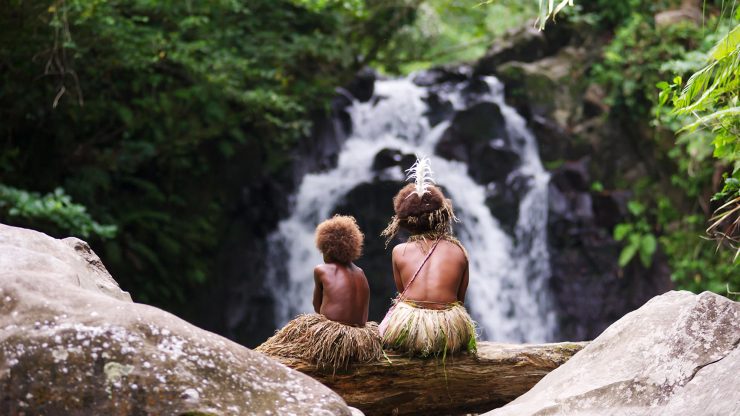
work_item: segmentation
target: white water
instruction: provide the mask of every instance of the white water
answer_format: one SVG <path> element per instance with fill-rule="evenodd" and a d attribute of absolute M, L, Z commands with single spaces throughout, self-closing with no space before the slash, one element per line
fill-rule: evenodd
<path fill-rule="evenodd" d="M 470 253 L 470 282 L 465 303 L 479 324 L 481 339 L 516 342 L 540 342 L 552 339 L 555 323 L 546 285 L 550 272 L 546 240 L 548 175 L 541 165 L 534 138 L 526 128 L 525 121 L 503 101 L 503 88 L 497 79 L 490 77 L 485 80 L 493 92 L 475 100 L 493 102 L 499 105 L 506 122 L 506 128 L 522 161 L 519 174 L 531 177 L 531 188 L 521 201 L 515 242 L 504 232 L 485 204 L 486 189 L 468 176 L 466 164 L 434 156 L 434 146 L 450 123 L 445 121 L 432 128 L 423 114 L 428 107 L 422 99 L 428 91 L 406 79 L 379 81 L 375 83 L 375 95 L 383 98 L 363 103 L 355 102 L 349 111 L 353 122 L 353 134 L 346 142 L 339 156 L 336 168 L 329 171 L 305 176 L 294 198 L 291 216 L 280 223 L 277 230 L 269 237 L 268 284 L 275 294 L 277 322 L 282 325 L 298 313 L 312 311 L 313 268 L 323 260 L 314 245 L 313 236 L 315 226 L 330 215 L 342 196 L 358 185 L 373 180 L 372 163 L 377 151 L 388 148 L 430 157 L 436 180 L 449 193 L 461 222 L 455 226 L 457 235 Z M 460 86 L 446 96 L 458 111 L 465 107 Z M 381 179 L 397 179 L 401 188 L 403 179 L 398 168 L 381 173 Z"/>

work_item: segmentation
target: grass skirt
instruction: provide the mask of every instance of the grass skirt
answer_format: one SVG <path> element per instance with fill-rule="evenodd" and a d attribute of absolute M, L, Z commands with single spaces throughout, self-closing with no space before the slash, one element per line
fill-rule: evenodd
<path fill-rule="evenodd" d="M 351 362 L 371 362 L 379 360 L 383 356 L 381 340 L 378 332 L 377 323 L 368 321 L 365 327 L 354 327 L 330 320 L 321 314 L 302 314 L 292 320 L 255 350 L 272 356 L 298 358 L 314 363 L 317 367 L 334 371 L 347 368 Z"/>
<path fill-rule="evenodd" d="M 474 322 L 462 304 L 457 302 L 448 305 L 445 309 L 437 310 L 420 307 L 411 301 L 403 301 L 397 303 L 389 319 L 387 328 L 383 336 L 383 343 L 386 347 L 407 353 L 412 356 L 419 356 L 424 357 L 440 355 L 444 356 L 463 350 L 475 353 L 476 349 L 476 335 Z"/>

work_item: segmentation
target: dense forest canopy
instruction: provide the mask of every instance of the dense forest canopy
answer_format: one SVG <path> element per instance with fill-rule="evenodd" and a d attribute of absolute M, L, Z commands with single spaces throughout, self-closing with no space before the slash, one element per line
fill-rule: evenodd
<path fill-rule="evenodd" d="M 528 23 L 537 15 L 537 2 L 506 1 L 378 0 L 222 0 L 209 2 L 136 0 L 122 1 L 86 0 L 2 0 L 0 8 L 0 220 L 60 236 L 75 235 L 88 239 L 126 290 L 131 290 L 136 299 L 186 314 L 190 296 L 214 278 L 214 262 L 231 214 L 243 184 L 282 175 L 291 161 L 291 148 L 311 134 L 313 120 L 327 112 L 336 87 L 347 84 L 360 69 L 370 66 L 390 76 L 441 64 L 474 61 L 506 30 Z M 563 19 L 588 26 L 607 39 L 603 60 L 585 73 L 606 90 L 612 116 L 644 126 L 650 137 L 644 144 L 660 175 L 637 183 L 592 184 L 596 187 L 629 187 L 636 191 L 629 208 L 634 218 L 615 228 L 615 237 L 626 244 L 620 261 L 649 263 L 658 249 L 668 255 L 679 288 L 717 291 L 740 290 L 734 250 L 718 250 L 700 237 L 718 204 L 709 200 L 718 191 L 725 202 L 740 197 L 738 161 L 738 44 L 736 35 L 720 54 L 714 46 L 738 25 L 736 2 L 705 1 L 700 24 L 684 22 L 663 26 L 655 24 L 655 13 L 681 6 L 679 1 L 632 0 L 623 2 L 600 0 L 564 7 L 545 30 Z M 690 75 L 713 59 L 732 65 L 713 105 L 701 104 L 707 115 L 721 112 L 718 125 L 678 134 L 698 108 L 690 106 L 702 88 L 688 98 L 680 93 Z"/>

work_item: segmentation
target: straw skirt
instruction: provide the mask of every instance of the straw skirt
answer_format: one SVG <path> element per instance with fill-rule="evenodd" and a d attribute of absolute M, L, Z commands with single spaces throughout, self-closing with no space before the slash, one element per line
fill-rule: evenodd
<path fill-rule="evenodd" d="M 443 309 L 429 309 L 421 307 L 411 301 L 401 301 L 396 303 L 395 308 L 388 319 L 388 324 L 382 337 L 384 346 L 412 356 L 419 356 L 423 357 L 452 354 L 459 351 L 476 352 L 476 334 L 474 322 L 462 304 L 458 302 L 449 304 Z"/>
<path fill-rule="evenodd" d="M 320 314 L 301 314 L 287 324 L 254 350 L 273 356 L 282 357 L 300 358 L 315 364 L 319 368 L 335 371 L 348 368 L 349 364 L 355 362 L 371 362 L 379 360 L 383 356 L 381 340 L 378 332 L 377 323 L 368 321 L 364 327 L 356 327 L 333 321 Z"/>

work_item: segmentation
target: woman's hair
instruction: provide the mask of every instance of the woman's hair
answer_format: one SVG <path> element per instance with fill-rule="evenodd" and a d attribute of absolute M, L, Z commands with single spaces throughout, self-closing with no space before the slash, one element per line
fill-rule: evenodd
<path fill-rule="evenodd" d="M 387 228 L 381 234 L 387 238 L 387 244 L 394 237 L 401 228 L 409 231 L 412 235 L 419 234 L 428 234 L 443 235 L 451 233 L 452 222 L 457 221 L 450 200 L 446 198 L 438 187 L 430 185 L 427 192 L 420 197 L 415 192 L 415 184 L 409 184 L 400 190 L 393 200 L 395 214 Z"/>
<path fill-rule="evenodd" d="M 354 217 L 347 216 L 336 215 L 332 218 L 324 221 L 317 226 L 315 233 L 315 238 L 316 246 L 322 253 L 328 261 L 346 264 L 350 263 L 360 257 L 362 251 L 364 236 L 358 226 Z"/>

